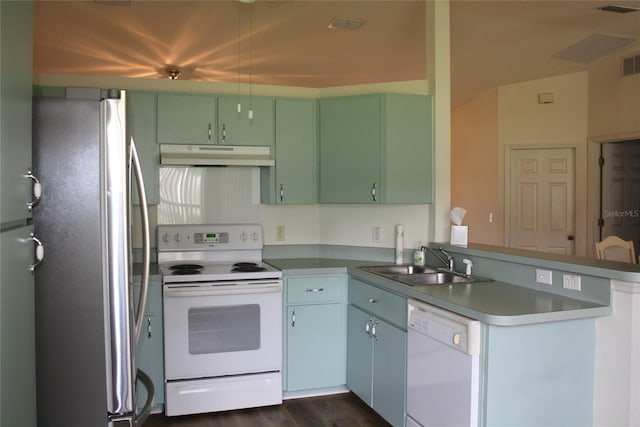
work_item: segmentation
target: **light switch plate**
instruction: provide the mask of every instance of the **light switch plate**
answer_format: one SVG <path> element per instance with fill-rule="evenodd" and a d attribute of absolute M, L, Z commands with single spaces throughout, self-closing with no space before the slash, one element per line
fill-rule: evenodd
<path fill-rule="evenodd" d="M 536 282 L 539 283 L 550 285 L 552 285 L 552 271 L 548 270 L 538 269 L 536 269 Z"/>

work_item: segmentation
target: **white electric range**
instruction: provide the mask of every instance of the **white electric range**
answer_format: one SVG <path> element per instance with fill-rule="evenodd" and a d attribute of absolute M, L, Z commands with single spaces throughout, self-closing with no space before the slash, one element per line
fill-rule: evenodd
<path fill-rule="evenodd" d="M 166 389 L 165 415 L 182 415 L 278 404 L 282 402 L 282 272 L 262 261 L 262 227 L 258 224 L 200 224 L 196 225 L 158 225 L 158 261 L 163 277 L 164 342 Z"/>

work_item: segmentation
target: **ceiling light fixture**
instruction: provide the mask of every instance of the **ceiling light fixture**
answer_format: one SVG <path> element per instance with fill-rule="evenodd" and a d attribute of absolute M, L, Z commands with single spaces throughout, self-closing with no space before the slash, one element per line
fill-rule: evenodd
<path fill-rule="evenodd" d="M 171 68 L 167 68 L 165 71 L 167 75 L 170 80 L 178 80 L 181 73 L 181 71 L 177 68 L 169 67 Z"/>

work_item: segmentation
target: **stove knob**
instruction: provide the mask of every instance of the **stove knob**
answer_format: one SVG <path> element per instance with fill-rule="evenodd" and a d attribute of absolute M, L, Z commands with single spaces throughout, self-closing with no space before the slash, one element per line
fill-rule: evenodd
<path fill-rule="evenodd" d="M 257 242 L 259 238 L 259 236 L 257 232 L 253 232 L 251 236 L 251 238 L 253 242 Z"/>
<path fill-rule="evenodd" d="M 182 242 L 181 241 L 181 237 L 179 233 L 176 233 L 174 237 L 174 241 L 178 243 Z"/>
<path fill-rule="evenodd" d="M 162 237 L 162 241 L 165 243 L 169 243 L 170 237 L 169 238 L 169 233 L 165 233 Z"/>
<path fill-rule="evenodd" d="M 241 241 L 245 241 L 249 238 L 248 237 L 247 233 L 243 232 L 242 232 L 240 236 Z"/>

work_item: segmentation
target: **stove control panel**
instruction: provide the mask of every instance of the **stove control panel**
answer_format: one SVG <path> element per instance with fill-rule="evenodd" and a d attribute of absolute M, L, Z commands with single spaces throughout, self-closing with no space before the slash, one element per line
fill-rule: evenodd
<path fill-rule="evenodd" d="M 194 243 L 208 244 L 209 243 L 229 243 L 229 234 L 225 232 L 209 232 L 207 233 L 194 233 Z"/>
<path fill-rule="evenodd" d="M 214 251 L 243 250 L 261 250 L 263 246 L 262 239 L 262 228 L 260 224 L 200 224 L 196 225 L 157 225 L 157 245 L 158 251 Z"/>

